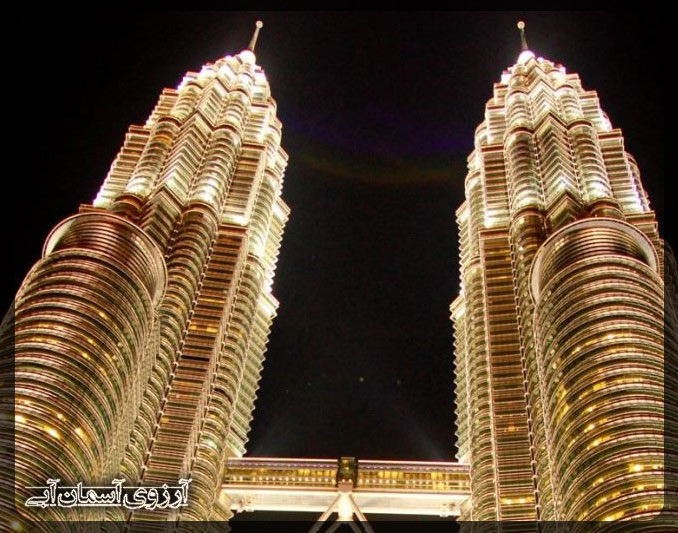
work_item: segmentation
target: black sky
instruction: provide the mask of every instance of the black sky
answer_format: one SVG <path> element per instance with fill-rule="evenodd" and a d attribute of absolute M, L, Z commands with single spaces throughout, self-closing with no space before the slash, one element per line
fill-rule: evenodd
<path fill-rule="evenodd" d="M 162 88 L 176 86 L 186 72 L 246 46 L 256 18 L 265 20 L 256 55 L 268 76 L 283 125 L 283 145 L 290 156 L 283 196 L 293 210 L 282 244 L 274 291 L 282 306 L 272 329 L 249 448 L 252 455 L 433 459 L 453 459 L 452 334 L 448 308 L 458 289 L 457 241 L 454 211 L 462 203 L 466 158 L 473 146 L 473 135 L 502 70 L 514 63 L 520 47 L 515 22 L 524 18 L 532 50 L 580 74 L 585 88 L 596 89 L 614 126 L 623 128 L 628 150 L 635 155 L 662 228 L 664 186 L 663 121 L 660 92 L 664 71 L 656 66 L 664 47 L 655 14 L 583 13 L 405 13 L 386 14 L 226 13 L 152 14 L 129 12 L 96 14 L 21 14 L 16 20 L 15 69 L 6 75 L 16 86 L 15 100 L 4 104 L 14 110 L 15 176 L 5 178 L 14 182 L 16 213 L 10 226 L 17 239 L 14 266 L 6 284 L 5 303 L 9 303 L 25 273 L 38 258 L 44 237 L 57 222 L 93 199 L 130 124 L 143 124 Z"/>

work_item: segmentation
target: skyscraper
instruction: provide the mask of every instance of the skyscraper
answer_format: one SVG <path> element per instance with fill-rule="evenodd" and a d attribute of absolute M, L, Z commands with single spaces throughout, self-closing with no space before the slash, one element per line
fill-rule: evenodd
<path fill-rule="evenodd" d="M 173 151 L 181 143 L 184 125 L 192 120 L 190 110 L 185 116 L 172 97 L 182 98 L 181 92 L 174 96 L 171 92 L 145 130 L 131 132 L 126 151 L 121 154 L 116 176 L 112 171 L 96 205 L 83 208 L 83 214 L 99 214 L 98 218 L 81 216 L 74 222 L 65 223 L 48 241 L 45 257 L 28 279 L 17 300 L 23 307 L 16 329 L 21 338 L 20 400 L 16 418 L 21 456 L 19 463 L 21 479 L 17 483 L 23 492 L 16 499 L 20 509 L 27 494 L 25 484 L 44 484 L 45 477 L 67 471 L 66 481 L 75 480 L 107 482 L 117 471 L 133 481 L 139 479 L 145 484 L 176 481 L 173 471 L 192 476 L 191 506 L 180 514 L 181 519 L 197 517 L 222 518 L 229 515 L 226 500 L 217 500 L 209 514 L 210 486 L 218 479 L 221 457 L 239 455 L 225 449 L 224 441 L 237 448 L 239 429 L 244 429 L 246 416 L 238 417 L 237 412 L 242 413 L 242 391 L 249 395 L 240 376 L 249 373 L 256 376 L 256 365 L 246 366 L 253 343 L 252 322 L 239 328 L 250 312 L 259 313 L 260 306 L 245 307 L 244 299 L 256 285 L 245 274 L 259 271 L 251 265 L 253 253 L 244 239 L 250 239 L 256 225 L 253 218 L 244 220 L 219 214 L 215 223 L 209 209 L 209 193 L 201 196 L 207 208 L 199 201 L 179 203 L 171 185 L 177 181 L 169 178 L 164 194 L 144 196 L 136 187 L 143 189 L 143 179 L 139 179 L 127 196 L 122 194 L 144 154 L 148 154 L 146 167 L 139 167 L 138 179 L 153 168 L 152 157 L 159 157 L 153 186 L 165 180 L 165 167 L 178 160 Z M 356 477 L 359 488 L 370 489 L 397 488 L 388 496 L 405 501 L 394 508 L 400 511 L 426 503 L 421 494 L 442 492 L 446 487 L 457 502 L 468 494 L 467 465 L 417 464 L 406 462 L 361 461 Z M 320 486 L 333 496 L 335 462 L 317 466 L 315 460 L 303 459 L 295 460 L 250 458 L 245 460 L 231 459 L 230 475 L 225 478 L 225 492 L 239 490 L 249 497 L 247 482 L 256 487 L 263 485 L 277 489 L 286 484 L 295 484 L 299 492 Z M 238 135 L 238 128 L 224 126 L 224 131 L 212 120 L 206 133 L 198 124 L 204 125 L 207 104 L 196 113 L 193 138 L 185 141 L 184 158 L 175 164 L 176 174 L 196 180 L 209 161 L 215 165 L 229 157 L 236 169 L 247 168 L 234 161 L 250 152 L 265 143 L 250 134 Z M 486 482 L 488 473 L 480 463 L 485 460 L 501 467 L 504 504 L 508 510 L 515 504 L 518 514 L 503 513 L 503 519 L 536 516 L 536 498 L 531 502 L 525 501 L 535 495 L 534 488 L 525 489 L 523 473 L 512 477 L 510 460 L 521 457 L 521 436 L 511 441 L 505 438 L 501 430 L 515 431 L 515 425 L 506 424 L 498 429 L 485 425 L 485 433 L 502 436 L 496 445 L 475 437 L 473 443 L 484 452 L 489 449 L 487 456 L 476 454 L 474 481 L 477 501 L 483 495 L 478 491 L 497 489 Z M 222 100 L 224 90 L 238 91 L 236 78 L 252 57 L 245 52 L 238 57 L 220 61 L 231 64 L 223 67 L 232 72 L 221 89 L 219 114 L 225 113 L 225 108 L 242 104 L 248 109 L 247 96 L 254 98 L 254 94 L 233 95 L 231 104 Z M 68 510 L 55 509 L 40 510 L 41 516 L 59 518 L 74 515 L 81 518 L 102 518 L 102 509 Z M 480 388 L 488 382 L 481 377 L 468 390 L 473 394 L 492 394 L 498 405 L 512 394 L 518 396 L 512 388 L 488 390 Z M 491 305 L 491 299 L 505 296 L 502 274 L 495 272 L 484 276 L 497 284 L 485 302 Z M 175 336 L 182 339 L 171 364 L 162 362 L 167 370 L 153 371 L 150 360 L 160 353 L 164 362 L 171 358 Z M 200 93 L 209 92 L 209 81 L 216 66 L 208 66 L 202 80 L 198 79 L 193 89 Z M 223 151 L 207 148 L 202 144 L 209 135 L 213 139 L 231 135 L 233 145 L 222 138 Z M 161 250 L 156 243 L 164 241 L 163 233 L 171 223 L 184 237 L 180 241 L 171 236 Z M 493 360 L 492 384 L 502 386 L 502 361 Z M 482 358 L 474 357 L 470 366 L 481 373 L 487 371 L 488 352 Z M 497 421 L 506 414 L 519 413 L 512 419 L 519 422 L 520 408 L 511 410 L 509 404 L 503 403 L 504 411 L 497 409 Z M 223 232 L 214 236 L 211 232 L 216 225 L 218 231 L 234 232 L 243 238 L 239 241 L 224 241 Z M 211 199 L 218 203 L 225 193 L 231 193 L 236 174 L 229 175 L 229 185 Z M 218 297 L 222 290 L 229 295 L 226 304 L 231 306 L 230 322 L 220 310 L 226 296 Z M 133 431 L 132 442 L 126 450 L 121 449 L 119 437 Z M 135 518 L 178 518 L 156 511 L 152 515 L 135 513 Z M 385 509 L 383 496 L 379 493 L 368 509 Z M 260 112 L 264 104 L 261 98 L 252 100 L 250 114 Z M 195 164 L 195 152 L 190 148 L 196 144 L 204 150 L 202 162 Z M 268 176 L 254 176 L 253 189 L 261 190 Z M 487 256 L 488 264 L 496 268 L 506 264 L 492 262 L 502 259 L 499 253 Z M 475 307 L 479 319 L 468 327 L 484 327 L 485 314 Z M 633 463 L 623 472 L 643 472 L 643 464 Z M 619 502 L 629 497 L 627 491 L 609 492 Z M 464 461 L 471 457 L 469 439 L 462 445 Z M 488 409 L 482 403 L 483 416 L 478 418 L 478 425 L 487 424 Z M 140 405 L 141 415 L 125 413 L 129 405 Z M 163 293 L 167 278 L 176 273 L 174 285 Z M 487 248 L 494 253 L 500 250 L 497 241 L 488 241 Z M 302 507 L 304 502 L 294 494 L 288 493 L 287 498 Z M 492 336 L 494 343 L 491 355 L 498 353 L 494 348 L 502 346 L 500 337 Z M 110 455 L 122 465 L 118 470 L 108 465 Z M 201 246 L 206 236 L 213 244 L 206 253 Z M 241 501 L 243 508 L 259 503 L 244 497 Z M 209 351 L 218 341 L 228 352 Z M 192 104 L 200 108 L 201 95 L 192 95 L 187 100 L 196 99 Z M 194 290 L 197 271 L 205 284 Z M 216 316 L 221 318 L 217 327 L 204 322 Z M 82 438 L 95 436 L 81 445 L 69 431 Z M 204 288 L 208 298 L 190 300 L 190 293 L 202 296 Z M 150 383 L 151 387 L 147 393 L 144 387 L 134 388 L 136 383 Z M 457 508 L 449 502 L 445 512 L 453 515 Z M 443 412 L 449 409 L 448 403 L 440 402 L 436 406 Z M 606 447 L 600 464 L 612 456 Z M 112 509 L 109 518 L 121 518 L 121 513 Z M 509 386 L 515 383 L 515 375 L 507 373 Z M 295 58 L 307 64 L 313 64 L 309 57 Z M 474 330 L 468 329 L 476 343 L 480 338 Z M 370 64 L 369 71 L 374 71 L 373 64 L 380 65 L 383 57 Z M 326 61 L 338 72 L 340 63 Z M 492 319 L 502 319 L 494 306 Z M 196 310 L 193 314 L 181 311 L 185 306 Z M 475 412 L 468 410 L 472 423 L 476 423 Z M 121 188 L 116 191 L 115 179 L 122 179 Z M 518 490 L 512 491 L 509 484 L 515 479 Z M 496 518 L 498 514 L 485 511 L 485 517 Z M 231 482 L 235 477 L 241 486 L 235 488 Z M 13 497 L 13 487 L 2 486 Z M 123 217 L 105 217 L 108 211 Z M 505 455 L 493 454 L 493 445 Z M 656 487 L 649 486 L 648 493 L 657 493 Z M 513 456 L 506 453 L 512 445 L 515 449 Z M 485 297 L 482 286 L 476 297 Z M 467 511 L 466 518 L 480 515 Z M 181 463 L 190 465 L 182 470 L 177 466 Z M 158 135 L 149 140 L 156 126 Z M 666 287 L 671 269 L 666 269 Z M 225 336 L 219 341 L 219 326 Z M 437 507 L 432 505 L 429 511 L 434 515 Z M 254 83 L 253 92 L 263 87 Z M 199 76 L 190 73 L 189 78 L 196 80 Z M 412 362 L 419 367 L 425 366 L 420 361 Z M 223 75 L 220 67 L 214 77 Z M 95 479 L 90 472 L 99 469 Z M 342 69 L 354 75 L 354 69 Z M 286 498 L 278 491 L 275 497 Z M 33 155 L 38 152 L 31 143 Z M 367 140 L 356 135 L 361 143 Z M 118 424 L 111 429 L 111 420 Z M 229 146 L 235 153 L 229 156 Z M 262 163 L 269 173 L 268 163 Z M 496 505 L 498 493 L 493 493 Z M 498 164 L 495 159 L 487 165 Z M 120 368 L 113 364 L 122 361 Z M 226 288 L 219 283 L 226 280 Z M 182 458 L 181 450 L 188 450 Z M 196 485 L 199 493 L 192 493 Z M 500 325 L 497 320 L 490 325 Z M 463 317 L 463 310 L 456 317 Z M 186 434 L 189 442 L 184 444 Z"/>
<path fill-rule="evenodd" d="M 676 386 L 664 372 L 665 362 L 675 359 L 675 260 L 658 233 L 657 224 L 633 157 L 625 149 L 623 136 L 602 110 L 596 93 L 583 88 L 578 76 L 528 50 L 521 22 L 522 51 L 515 64 L 504 72 L 485 108 L 485 119 L 476 130 L 474 151 L 469 156 L 465 189 L 466 199 L 456 213 L 460 240 L 461 292 L 450 308 L 455 331 L 458 460 L 470 463 L 472 501 L 465 520 L 599 520 L 642 519 L 678 511 L 667 487 L 675 486 L 674 458 L 669 456 L 676 430 L 663 406 Z"/>
<path fill-rule="evenodd" d="M 260 22 L 248 48 L 235 56 L 227 56 L 187 74 L 176 89 L 165 89 L 144 126 L 132 126 L 94 202 L 60 223 L 46 239 L 42 257 L 26 277 L 15 299 L 14 322 L 5 321 L 2 340 L 14 345 L 14 368 L 3 368 L 15 383 L 15 458 L 3 456 L 4 468 L 14 461 L 15 487 L 4 485 L 2 502 L 15 501 L 19 510 L 31 492 L 28 487 L 42 485 L 56 475 L 65 483 L 105 484 L 120 475 L 131 485 L 176 485 L 178 478 L 191 478 L 189 505 L 168 513 L 134 513 L 133 519 L 226 519 L 230 514 L 228 503 L 219 499 L 225 461 L 243 455 L 269 330 L 279 304 L 272 294 L 272 281 L 283 229 L 290 211 L 280 196 L 287 155 L 280 146 L 281 125 L 264 71 L 257 65 L 254 51 Z M 126 518 L 120 508 L 90 507 L 67 509 L 54 506 L 29 515 L 39 520 Z M 13 509 L 4 508 L 3 519 L 13 516 Z"/>

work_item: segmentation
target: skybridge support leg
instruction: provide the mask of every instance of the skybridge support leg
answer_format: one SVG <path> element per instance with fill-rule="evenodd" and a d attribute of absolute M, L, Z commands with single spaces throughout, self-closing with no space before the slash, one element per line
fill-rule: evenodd
<path fill-rule="evenodd" d="M 362 525 L 362 530 L 365 533 L 374 533 L 365 516 L 357 505 L 352 495 L 353 483 L 350 481 L 342 481 L 338 483 L 339 493 L 327 509 L 318 519 L 308 533 L 319 533 L 324 523 L 326 523 L 332 514 L 336 512 L 337 516 L 337 520 L 330 526 L 326 533 L 333 533 L 342 523 L 347 523 L 351 528 L 354 533 L 361 533 L 361 528 L 358 524 Z M 358 523 L 354 519 L 354 515 L 358 518 Z"/>

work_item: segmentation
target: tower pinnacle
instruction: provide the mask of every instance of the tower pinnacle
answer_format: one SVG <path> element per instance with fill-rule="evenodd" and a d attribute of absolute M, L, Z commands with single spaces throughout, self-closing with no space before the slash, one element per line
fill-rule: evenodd
<path fill-rule="evenodd" d="M 260 29 L 264 26 L 262 21 L 257 21 L 255 25 L 255 29 L 253 35 L 247 48 L 247 50 L 254 52 L 258 37 Z"/>
<path fill-rule="evenodd" d="M 521 49 L 522 51 L 529 50 L 525 35 L 525 22 L 521 20 L 517 24 L 517 26 L 520 32 L 521 40 Z"/>
<path fill-rule="evenodd" d="M 519 55 L 518 62 L 522 64 L 525 63 L 530 59 L 534 57 L 533 52 L 529 50 L 525 35 L 525 22 L 521 20 L 522 21 L 518 21 L 517 26 L 520 32 L 521 42 L 521 54 Z"/>

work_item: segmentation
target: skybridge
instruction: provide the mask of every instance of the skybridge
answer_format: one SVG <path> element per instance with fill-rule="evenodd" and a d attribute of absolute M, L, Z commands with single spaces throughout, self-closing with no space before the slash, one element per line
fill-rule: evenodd
<path fill-rule="evenodd" d="M 282 512 L 310 512 L 319 514 L 318 522 L 311 531 L 318 531 L 323 523 L 335 517 L 337 521 L 361 522 L 364 529 L 369 532 L 368 517 L 372 514 L 457 517 L 470 496 L 469 465 L 450 462 L 358 460 L 349 456 L 338 459 L 249 458 L 232 459 L 228 461 L 222 496 L 229 501 L 233 512 L 275 511 Z"/>

